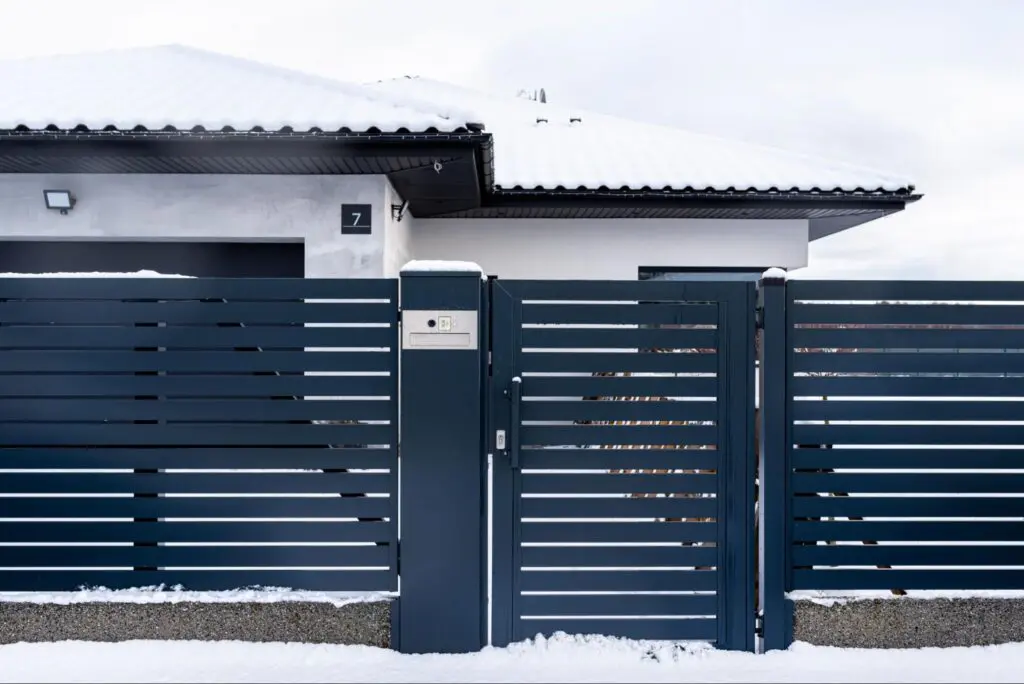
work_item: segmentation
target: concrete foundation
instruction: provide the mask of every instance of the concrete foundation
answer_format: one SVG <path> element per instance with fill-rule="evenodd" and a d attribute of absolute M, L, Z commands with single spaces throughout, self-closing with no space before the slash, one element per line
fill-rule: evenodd
<path fill-rule="evenodd" d="M 853 600 L 826 605 L 808 600 L 794 600 L 794 640 L 824 646 L 890 649 L 899 648 L 954 647 L 1024 642 L 1024 599 L 998 598 L 932 598 L 926 599 L 901 598 Z"/>
<path fill-rule="evenodd" d="M 136 640 L 235 640 L 254 642 L 294 642 L 366 645 L 387 648 L 391 646 L 391 601 L 383 600 L 334 605 L 330 603 L 297 601 L 217 603 L 193 602 L 158 603 L 96 602 L 61 604 L 18 602 L 0 602 L 0 644 L 73 640 L 109 642 Z"/>

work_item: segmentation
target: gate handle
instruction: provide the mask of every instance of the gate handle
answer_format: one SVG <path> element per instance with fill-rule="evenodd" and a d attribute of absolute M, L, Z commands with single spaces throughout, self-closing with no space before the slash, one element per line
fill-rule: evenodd
<path fill-rule="evenodd" d="M 522 392 L 522 379 L 517 376 L 512 378 L 509 394 L 511 403 L 511 422 L 509 440 L 509 449 L 510 465 L 512 469 L 520 469 L 520 447 L 519 443 L 520 427 L 520 407 Z"/>

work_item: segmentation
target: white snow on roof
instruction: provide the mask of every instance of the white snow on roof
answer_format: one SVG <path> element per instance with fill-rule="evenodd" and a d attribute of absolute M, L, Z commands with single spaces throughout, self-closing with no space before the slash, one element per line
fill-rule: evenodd
<path fill-rule="evenodd" d="M 406 129 L 415 133 L 433 128 L 447 132 L 462 128 L 473 117 L 453 110 L 450 119 L 431 109 L 420 109 L 382 91 L 198 49 L 171 45 L 0 61 L 0 129 L 13 129 L 21 124 L 35 131 L 53 125 L 66 130 L 82 125 L 94 130 L 112 126 L 125 131 L 141 125 L 154 131 L 170 126 L 184 131 L 195 127 L 278 130 L 287 126 L 302 132 L 318 127 L 328 132 L 346 128 L 359 133 L 375 127 L 386 133 Z"/>
<path fill-rule="evenodd" d="M 755 190 L 900 191 L 913 185 L 908 179 L 869 169 L 759 145 L 659 126 L 511 96 L 495 95 L 420 77 L 408 77 L 368 84 L 378 92 L 400 95 L 408 101 L 440 109 L 469 108 L 478 115 L 494 138 L 495 185 L 501 188 L 546 189 L 634 189 Z"/>

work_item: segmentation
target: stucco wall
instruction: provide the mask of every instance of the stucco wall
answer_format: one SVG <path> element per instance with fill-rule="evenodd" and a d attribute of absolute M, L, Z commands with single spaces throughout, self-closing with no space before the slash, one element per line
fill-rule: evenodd
<path fill-rule="evenodd" d="M 402 205 L 402 198 L 385 179 L 385 221 L 384 244 L 384 258 L 383 269 L 385 277 L 398 277 L 402 266 L 412 258 L 410 226 L 414 223 L 412 217 L 407 210 L 401 220 L 396 220 L 392 215 L 392 205 L 398 206 Z"/>
<path fill-rule="evenodd" d="M 550 279 L 637 279 L 638 267 L 799 267 L 807 265 L 808 227 L 806 220 L 722 220 L 640 219 L 609 220 L 539 219 L 522 220 L 420 219 L 409 225 L 412 255 L 417 259 L 469 260 L 479 263 L 486 273 L 509 279 L 539 278 Z"/>
<path fill-rule="evenodd" d="M 0 174 L 0 239 L 84 239 L 305 241 L 306 277 L 381 277 L 383 273 L 385 214 L 386 177 L 382 176 L 300 176 L 212 175 Z M 341 235 L 341 203 L 372 204 L 373 232 L 369 235 Z M 42 189 L 70 189 L 78 202 L 68 216 L 45 208 Z"/>
<path fill-rule="evenodd" d="M 408 212 L 400 223 L 392 218 L 391 207 L 402 201 L 384 176 L 284 176 L 206 175 L 0 174 L 0 239 L 21 239 L 302 241 L 305 245 L 306 277 L 394 277 L 409 259 L 467 260 L 479 263 L 487 273 L 505 278 L 598 279 L 636 279 L 638 267 L 801 267 L 807 264 L 807 222 L 802 220 L 528 220 L 414 219 Z M 369 235 L 341 235 L 341 203 L 372 204 L 373 232 Z M 78 203 L 66 217 L 44 207 L 42 190 L 71 189 Z"/>

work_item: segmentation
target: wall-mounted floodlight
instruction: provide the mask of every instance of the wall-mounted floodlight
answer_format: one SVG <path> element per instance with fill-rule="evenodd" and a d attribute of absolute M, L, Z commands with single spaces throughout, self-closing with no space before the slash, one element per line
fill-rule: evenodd
<path fill-rule="evenodd" d="M 66 215 L 74 207 L 75 199 L 69 190 L 44 190 L 44 197 L 47 209 L 59 210 L 62 215 Z"/>

